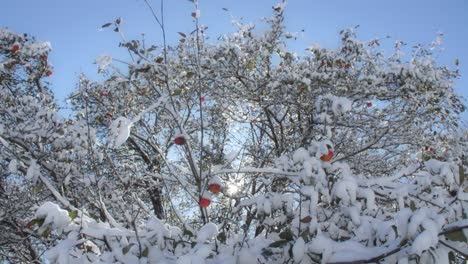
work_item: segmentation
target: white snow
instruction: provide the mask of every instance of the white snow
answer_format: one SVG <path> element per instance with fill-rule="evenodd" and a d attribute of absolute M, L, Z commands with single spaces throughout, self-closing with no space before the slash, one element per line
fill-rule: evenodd
<path fill-rule="evenodd" d="M 429 249 L 432 245 L 433 247 L 432 238 L 432 234 L 428 231 L 423 231 L 423 232 L 419 234 L 413 242 L 411 246 L 410 253 L 412 254 L 421 255 L 422 251 Z"/>
<path fill-rule="evenodd" d="M 18 167 L 17 161 L 16 159 L 12 159 L 9 164 L 8 167 L 8 171 L 12 173 L 17 173 L 17 165 Z"/>
<path fill-rule="evenodd" d="M 212 176 L 210 179 L 208 184 L 217 184 L 221 186 L 223 186 L 223 182 L 220 177 L 216 176 Z"/>
<path fill-rule="evenodd" d="M 67 227 L 71 220 L 67 211 L 60 208 L 57 204 L 50 202 L 46 202 L 38 208 L 36 212 L 35 217 L 40 219 L 44 219 L 43 227 L 49 226 L 54 229 L 61 233 L 65 227 Z"/>
<path fill-rule="evenodd" d="M 37 164 L 35 159 L 32 159 L 29 166 L 27 170 L 26 177 L 26 179 L 30 180 L 33 182 L 35 182 L 39 176 L 40 174 L 40 166 Z"/>
<path fill-rule="evenodd" d="M 112 63 L 112 56 L 108 55 L 100 55 L 96 60 L 95 62 L 98 66 L 98 72 L 102 72 L 106 67 Z"/>
<path fill-rule="evenodd" d="M 304 256 L 305 252 L 305 242 L 303 238 L 301 237 L 297 239 L 292 249 L 293 257 L 295 263 L 297 263 L 301 262 Z"/>
<path fill-rule="evenodd" d="M 210 222 L 206 224 L 198 231 L 198 232 L 196 241 L 199 243 L 203 243 L 209 240 L 218 235 L 218 229 L 217 225 L 211 222 Z"/>
<path fill-rule="evenodd" d="M 55 246 L 51 248 L 46 251 L 46 256 L 51 263 L 71 263 L 71 261 L 69 261 L 73 258 L 71 257 L 70 252 L 74 246 L 83 243 L 83 240 L 78 239 L 78 233 L 76 232 L 70 232 L 67 237 L 67 238 L 61 241 Z"/>
<path fill-rule="evenodd" d="M 110 145 L 116 148 L 120 147 L 123 143 L 125 143 L 128 138 L 130 135 L 130 131 L 132 126 L 132 122 L 128 119 L 125 117 L 119 117 L 113 121 L 110 125 L 109 130 L 109 141 Z"/>

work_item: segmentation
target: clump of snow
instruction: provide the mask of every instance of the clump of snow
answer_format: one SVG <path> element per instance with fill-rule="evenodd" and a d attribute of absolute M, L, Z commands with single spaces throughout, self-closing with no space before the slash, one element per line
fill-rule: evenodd
<path fill-rule="evenodd" d="M 208 184 L 217 184 L 221 186 L 223 186 L 223 182 L 220 177 L 219 177 L 215 175 L 216 176 L 212 176 L 209 181 Z"/>
<path fill-rule="evenodd" d="M 17 165 L 18 167 L 17 161 L 16 159 L 12 159 L 9 164 L 8 167 L 8 171 L 12 173 L 17 173 Z"/>
<path fill-rule="evenodd" d="M 34 182 L 36 181 L 40 174 L 40 167 L 37 163 L 36 160 L 32 159 L 30 163 L 30 165 L 27 170 L 26 177 L 26 179 L 30 180 Z"/>
<path fill-rule="evenodd" d="M 332 190 L 332 196 L 333 196 L 342 200 L 340 201 L 345 205 L 347 205 L 354 204 L 356 200 L 358 186 L 354 177 L 345 176 L 342 180 L 337 181 L 337 182 Z"/>
<path fill-rule="evenodd" d="M 429 249 L 431 247 L 435 247 L 438 243 L 438 234 L 440 230 L 440 224 L 436 223 L 437 219 L 431 219 L 431 214 L 424 209 L 420 209 L 413 214 L 409 221 L 408 228 L 408 236 L 415 237 L 411 247 L 410 252 L 413 254 L 421 255 L 422 252 Z M 424 231 L 420 232 L 419 230 L 422 228 Z"/>
<path fill-rule="evenodd" d="M 206 224 L 198 231 L 198 232 L 196 240 L 199 243 L 203 243 L 209 240 L 218 235 L 218 229 L 217 225 L 211 222 L 210 222 Z"/>
<path fill-rule="evenodd" d="M 292 249 L 293 257 L 295 263 L 297 263 L 301 262 L 304 256 L 305 252 L 305 242 L 303 238 L 301 236 L 295 243 Z"/>
<path fill-rule="evenodd" d="M 43 227 L 51 226 L 50 227 L 57 230 L 60 234 L 63 230 L 63 229 L 67 227 L 71 221 L 69 214 L 66 210 L 61 209 L 57 204 L 50 202 L 46 202 L 38 208 L 36 212 L 35 217 L 39 219 L 44 219 Z"/>
<path fill-rule="evenodd" d="M 67 238 L 61 241 L 55 246 L 46 251 L 46 256 L 51 263 L 71 263 L 70 260 L 72 257 L 70 254 L 70 252 L 74 246 L 75 246 L 84 242 L 82 241 L 84 240 L 78 239 L 78 233 L 76 232 L 70 232 L 67 237 Z"/>
<path fill-rule="evenodd" d="M 128 138 L 130 135 L 130 131 L 132 126 L 132 122 L 127 118 L 123 117 L 118 118 L 112 122 L 109 128 L 109 141 L 110 145 L 116 148 L 120 147 L 123 143 L 125 143 Z"/>
<path fill-rule="evenodd" d="M 95 61 L 98 66 L 98 72 L 102 72 L 106 67 L 112 63 L 112 56 L 108 55 L 102 55 L 95 59 L 97 60 Z"/>
<path fill-rule="evenodd" d="M 155 218 L 151 219 L 150 218 L 146 224 L 147 235 L 149 239 L 149 241 L 156 243 L 161 247 L 164 245 L 164 239 L 165 237 L 169 237 L 170 233 L 170 231 L 166 225 L 160 220 Z"/>
<path fill-rule="evenodd" d="M 309 157 L 309 153 L 306 149 L 301 147 L 294 152 L 293 157 L 293 161 L 296 163 L 302 162 L 308 158 Z"/>
<path fill-rule="evenodd" d="M 326 100 L 330 102 L 331 104 L 331 110 L 335 116 L 339 116 L 351 110 L 352 108 L 352 101 L 347 98 L 343 97 L 339 97 L 331 94 L 326 94 L 326 95 L 319 97 L 317 101 L 316 102 L 316 107 L 318 111 L 318 112 L 322 112 L 322 102 Z"/>
<path fill-rule="evenodd" d="M 362 197 L 366 199 L 366 205 L 367 209 L 372 210 L 376 210 L 377 208 L 377 207 L 375 203 L 375 192 L 370 189 L 365 189 L 361 188 L 358 192 L 358 197 Z"/>

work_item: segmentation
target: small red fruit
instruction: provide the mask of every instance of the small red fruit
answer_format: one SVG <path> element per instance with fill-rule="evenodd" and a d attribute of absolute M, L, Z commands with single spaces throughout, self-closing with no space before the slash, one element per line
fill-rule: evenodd
<path fill-rule="evenodd" d="M 332 150 L 328 150 L 328 154 L 324 155 L 323 155 L 319 158 L 323 161 L 330 161 L 333 157 L 334 154 Z"/>
<path fill-rule="evenodd" d="M 13 53 L 17 53 L 18 52 L 20 48 L 18 44 L 14 44 L 12 50 Z"/>
<path fill-rule="evenodd" d="M 345 64 L 344 68 L 347 70 L 350 68 L 350 64 Z"/>
<path fill-rule="evenodd" d="M 45 72 L 45 74 L 48 78 L 49 77 L 52 75 L 52 71 L 48 70 Z"/>
<path fill-rule="evenodd" d="M 220 192 L 221 188 L 221 186 L 220 185 L 216 183 L 211 183 L 213 184 L 210 184 L 208 188 L 210 192 L 211 191 L 214 194 L 218 194 Z"/>
<path fill-rule="evenodd" d="M 200 102 L 205 102 L 205 97 L 201 97 L 200 100 Z"/>
<path fill-rule="evenodd" d="M 368 102 L 366 103 L 367 107 L 371 107 L 372 106 L 372 102 Z"/>
<path fill-rule="evenodd" d="M 334 153 L 333 153 L 331 145 L 327 144 L 328 152 L 326 155 L 323 155 L 319 158 L 323 161 L 330 161 L 333 157 Z"/>
<path fill-rule="evenodd" d="M 209 206 L 211 202 L 212 201 L 208 198 L 202 197 L 199 202 L 200 207 L 205 208 Z"/>
<path fill-rule="evenodd" d="M 185 144 L 185 138 L 182 136 L 178 136 L 180 137 L 176 137 L 174 140 L 174 143 L 177 145 L 181 145 Z"/>

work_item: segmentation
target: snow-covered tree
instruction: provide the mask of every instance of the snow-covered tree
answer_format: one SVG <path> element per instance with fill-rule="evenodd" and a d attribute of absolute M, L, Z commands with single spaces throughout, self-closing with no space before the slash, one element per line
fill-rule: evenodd
<path fill-rule="evenodd" d="M 418 46 L 410 56 L 402 56 L 403 42 L 397 42 L 393 54 L 387 55 L 379 49 L 379 39 L 360 41 L 353 29 L 340 31 L 341 44 L 336 50 L 311 46 L 306 54 L 298 55 L 287 49 L 287 43 L 295 37 L 283 27 L 283 3 L 274 7 L 266 32 L 257 32 L 251 24 L 239 24 L 235 34 L 223 36 L 213 45 L 205 41 L 205 27 L 199 24 L 199 10 L 195 1 L 194 32 L 181 34 L 178 45 L 149 45 L 143 40 L 124 41 L 119 45 L 129 50 L 129 61 L 103 56 L 95 60 L 106 81 L 98 82 L 81 75 L 77 90 L 70 97 L 76 116 L 73 120 L 58 120 L 51 94 L 38 79 L 20 78 L 20 69 L 0 68 L 2 77 L 34 84 L 25 86 L 18 81 L 2 81 L 1 92 L 14 103 L 1 106 L 0 134 L 2 153 L 2 201 L 11 202 L 12 187 L 23 192 L 18 202 L 5 208 L 17 208 L 29 225 L 20 229 L 32 251 L 47 249 L 45 257 L 53 263 L 370 263 L 455 263 L 466 260 L 468 192 L 465 178 L 468 133 L 459 127 L 458 114 L 466 107 L 452 89 L 459 72 L 437 65 L 433 55 L 438 45 Z M 39 45 L 2 30 L 2 66 L 21 58 L 12 47 L 18 42 Z M 23 63 L 23 68 L 44 74 L 48 64 Z M 21 91 L 30 97 L 26 103 L 10 91 Z M 122 30 L 119 19 L 103 26 Z M 155 13 L 155 18 L 165 36 L 164 24 Z M 39 205 L 34 215 L 26 215 L 35 204 Z M 28 56 L 42 58 L 39 50 Z M 17 212 L 8 212 L 9 217 L 19 217 Z"/>

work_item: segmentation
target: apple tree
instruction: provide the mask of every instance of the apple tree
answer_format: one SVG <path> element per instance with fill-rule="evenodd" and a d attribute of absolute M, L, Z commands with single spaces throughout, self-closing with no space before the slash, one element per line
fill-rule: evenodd
<path fill-rule="evenodd" d="M 130 52 L 128 60 L 103 56 L 95 60 L 105 81 L 94 81 L 81 75 L 77 89 L 70 97 L 75 115 L 74 120 L 60 120 L 48 130 L 55 132 L 41 137 L 35 129 L 20 135 L 42 139 L 26 149 L 14 140 L 18 133 L 0 131 L 7 150 L 4 166 L 11 167 L 11 160 L 22 162 L 24 171 L 6 173 L 11 179 L 26 179 L 16 187 L 46 186 L 34 196 L 39 205 L 26 230 L 36 235 L 34 249 L 46 248 L 45 257 L 52 263 L 346 263 L 455 263 L 466 260 L 467 205 L 466 158 L 468 133 L 461 127 L 458 115 L 466 107 L 453 88 L 458 72 L 437 64 L 433 56 L 438 45 L 418 46 L 410 56 L 402 56 L 403 42 L 396 42 L 394 52 L 388 56 L 379 48 L 380 40 L 361 41 L 354 29 L 340 31 L 340 45 L 335 49 L 312 46 L 301 56 L 287 49 L 295 35 L 284 28 L 284 3 L 275 6 L 266 31 L 258 33 L 253 24 L 239 24 L 236 33 L 223 36 L 214 45 L 206 41 L 206 27 L 200 24 L 200 13 L 195 0 L 194 32 L 180 32 L 180 42 L 170 47 L 164 40 L 156 46 L 143 40 L 122 40 L 121 46 Z M 121 19 L 102 25 L 121 32 Z M 153 12 L 156 22 L 166 34 L 162 17 Z M 40 104 L 55 114 L 53 100 Z M 28 121 L 52 123 L 32 115 Z M 3 123 L 26 120 L 4 118 Z M 33 165 L 35 178 L 27 174 Z M 4 125 L 16 130 L 19 126 Z"/>

